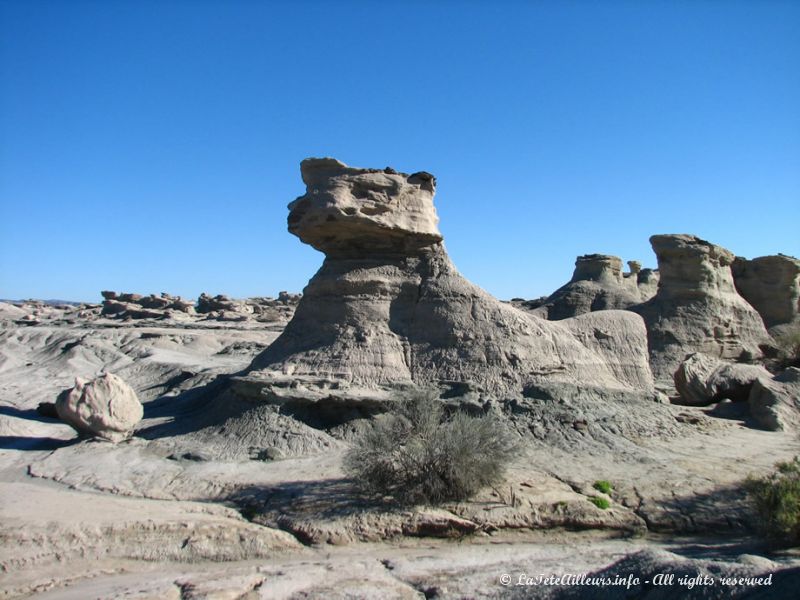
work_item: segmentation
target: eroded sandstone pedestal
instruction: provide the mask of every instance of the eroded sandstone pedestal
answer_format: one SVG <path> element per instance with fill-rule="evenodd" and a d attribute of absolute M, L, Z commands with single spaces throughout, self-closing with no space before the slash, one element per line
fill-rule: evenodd
<path fill-rule="evenodd" d="M 652 370 L 657 378 L 670 379 L 686 355 L 695 351 L 726 360 L 751 361 L 762 356 L 761 345 L 771 343 L 760 315 L 736 290 L 731 269 L 735 257 L 730 251 L 692 235 L 653 235 L 650 240 L 658 260 L 660 279 L 656 295 L 649 301 L 632 309 L 642 315 L 647 325 Z"/>
<path fill-rule="evenodd" d="M 646 354 L 646 333 L 640 316 L 612 311 L 598 323 L 576 326 L 539 320 L 495 299 L 460 275 L 446 254 L 433 201 L 436 180 L 428 173 L 403 174 L 390 169 L 357 169 L 328 158 L 303 160 L 301 169 L 307 192 L 289 205 L 288 230 L 326 255 L 325 262 L 307 286 L 293 318 L 281 336 L 253 362 L 247 375 L 239 380 L 239 390 L 259 381 L 282 381 L 281 386 L 378 389 L 383 386 L 469 384 L 496 394 L 523 393 L 527 387 L 544 382 L 622 389 L 653 390 Z M 587 330 L 592 342 L 586 343 Z"/>

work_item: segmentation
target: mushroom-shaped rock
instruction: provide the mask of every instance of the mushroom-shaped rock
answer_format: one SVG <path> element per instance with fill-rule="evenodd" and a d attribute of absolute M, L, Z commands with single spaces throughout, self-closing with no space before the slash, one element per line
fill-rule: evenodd
<path fill-rule="evenodd" d="M 426 171 L 409 175 L 389 169 L 382 170 L 352 168 L 332 158 L 311 158 L 301 162 L 301 174 L 308 191 L 289 205 L 288 227 L 290 232 L 296 235 L 304 242 L 332 257 L 360 257 L 382 253 L 407 254 L 442 241 L 442 236 L 438 229 L 438 219 L 433 203 L 436 179 Z"/>
<path fill-rule="evenodd" d="M 118 442 L 130 437 L 136 425 L 143 418 L 143 408 L 134 390 L 118 376 L 108 373 L 90 381 L 76 378 L 76 385 L 72 388 L 63 391 L 56 400 L 56 410 L 60 418 L 81 433 L 114 442 Z"/>
<path fill-rule="evenodd" d="M 290 392 L 300 394 L 300 387 L 324 386 L 326 398 L 348 387 L 372 390 L 400 385 L 435 386 L 445 382 L 466 382 L 496 394 L 520 390 L 539 382 L 555 382 L 621 389 L 652 390 L 644 340 L 617 364 L 607 356 L 617 342 L 592 340 L 589 346 L 582 344 L 583 328 L 575 332 L 563 323 L 541 320 L 499 301 L 465 279 L 450 261 L 439 234 L 433 200 L 436 179 L 428 173 L 405 174 L 389 169 L 356 169 L 332 159 L 308 159 L 300 165 L 307 192 L 289 205 L 288 230 L 327 255 L 322 266 L 305 289 L 290 323 L 276 341 L 253 361 L 247 373 L 235 379 L 237 390 L 249 390 L 260 398 L 277 394 L 276 382 L 292 386 Z M 645 334 L 636 315 L 621 315 L 618 329 L 610 322 L 599 328 L 616 336 Z"/>
<path fill-rule="evenodd" d="M 700 353 L 693 353 L 682 362 L 673 377 L 676 389 L 686 405 L 705 406 L 726 398 L 736 401 L 747 401 L 754 383 L 759 379 L 771 379 L 771 374 L 761 366 L 726 362 Z"/>
<path fill-rule="evenodd" d="M 769 338 L 760 315 L 736 292 L 731 271 L 734 256 L 730 251 L 692 235 L 653 235 L 649 240 L 658 258 L 660 277 L 657 294 L 647 302 L 631 309 L 642 315 L 647 325 L 651 366 L 657 379 L 669 379 L 687 354 L 701 352 L 717 358 L 732 360 L 750 360 L 762 356 L 760 345 L 769 343 Z"/>
<path fill-rule="evenodd" d="M 571 281 L 554 292 L 546 301 L 548 319 L 553 320 L 566 319 L 594 311 L 614 309 L 624 309 L 643 302 L 637 286 L 637 276 L 629 274 L 625 277 L 622 271 L 622 262 L 620 258 L 612 255 L 592 254 L 577 257 L 575 268 Z"/>

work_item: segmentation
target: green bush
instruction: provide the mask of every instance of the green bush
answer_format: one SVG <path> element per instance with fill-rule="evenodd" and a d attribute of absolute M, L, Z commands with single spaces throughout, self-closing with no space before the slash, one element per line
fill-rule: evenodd
<path fill-rule="evenodd" d="M 430 504 L 467 499 L 484 487 L 496 484 L 502 479 L 505 467 L 515 452 L 515 445 L 506 428 L 497 418 L 490 416 L 473 417 L 459 411 L 451 415 L 446 415 L 443 402 L 433 395 L 417 394 L 400 402 L 398 413 L 387 416 L 359 438 L 345 455 L 344 470 L 367 494 L 384 497 L 388 496 L 403 504 L 426 503 Z"/>
<path fill-rule="evenodd" d="M 610 494 L 613 488 L 612 484 L 606 480 L 599 480 L 594 482 L 593 488 L 605 494 Z"/>
<path fill-rule="evenodd" d="M 609 500 L 603 497 L 597 496 L 593 496 L 588 499 L 594 504 L 594 505 L 603 510 L 609 509 L 610 505 Z"/>
<path fill-rule="evenodd" d="M 800 545 L 800 457 L 796 457 L 793 461 L 776 463 L 776 472 L 760 478 L 748 478 L 746 488 L 757 516 L 760 529 L 770 538 L 775 541 L 792 545 Z"/>

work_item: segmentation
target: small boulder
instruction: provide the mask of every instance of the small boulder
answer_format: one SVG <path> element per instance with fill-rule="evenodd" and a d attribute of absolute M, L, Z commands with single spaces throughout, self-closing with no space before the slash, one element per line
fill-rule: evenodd
<path fill-rule="evenodd" d="M 705 406 L 727 398 L 736 401 L 747 401 L 755 381 L 759 379 L 771 379 L 771 374 L 761 366 L 725 362 L 701 353 L 693 353 L 686 357 L 673 375 L 675 386 L 685 405 Z"/>
<path fill-rule="evenodd" d="M 89 382 L 77 377 L 75 387 L 63 391 L 56 400 L 56 410 L 60 418 L 81 433 L 114 442 L 119 442 L 131 436 L 134 428 L 143 416 L 143 408 L 134 390 L 121 378 L 112 374 L 105 374 Z"/>
<path fill-rule="evenodd" d="M 760 425 L 771 431 L 780 431 L 792 429 L 800 426 L 800 369 L 791 367 L 771 379 L 766 378 L 757 380 L 752 387 L 748 401 L 751 414 Z"/>

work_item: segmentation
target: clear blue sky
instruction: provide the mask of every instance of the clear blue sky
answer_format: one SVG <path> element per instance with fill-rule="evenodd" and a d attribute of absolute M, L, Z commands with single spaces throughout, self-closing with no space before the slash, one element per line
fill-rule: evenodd
<path fill-rule="evenodd" d="M 591 2 L 273 2 L 41 1 L 0 2 L 0 296 L 98 300 L 100 289 L 196 295 L 203 291 L 243 296 L 301 290 L 324 257 L 286 232 L 286 205 L 303 191 L 298 162 L 308 156 L 333 156 L 351 165 L 434 172 L 439 183 L 436 201 L 448 250 L 463 274 L 500 298 L 547 295 L 570 278 L 576 255 L 595 252 L 615 254 L 656 266 L 647 238 L 654 233 L 694 233 L 748 257 L 781 252 L 800 256 L 800 2 L 747 1 Z"/>

